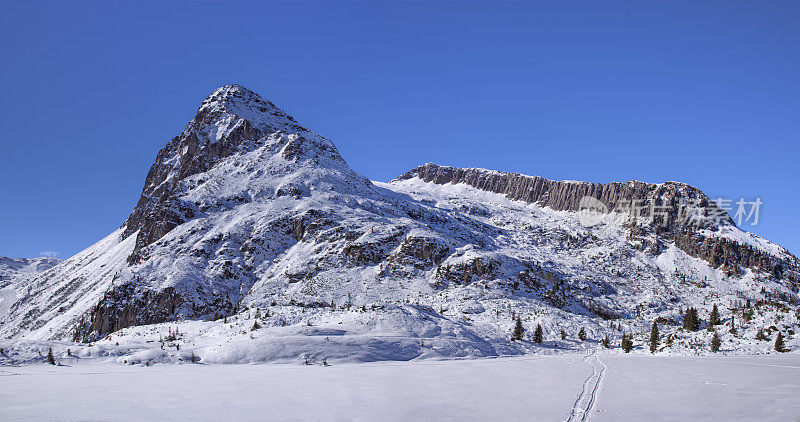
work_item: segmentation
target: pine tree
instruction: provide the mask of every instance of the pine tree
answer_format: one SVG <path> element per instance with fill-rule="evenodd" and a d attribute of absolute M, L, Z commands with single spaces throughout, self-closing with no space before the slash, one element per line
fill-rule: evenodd
<path fill-rule="evenodd" d="M 261 326 L 258 322 L 258 320 L 256 320 L 253 325 L 251 329 L 251 331 L 253 331 L 257 330 L 261 328 Z"/>
<path fill-rule="evenodd" d="M 691 307 L 686 310 L 685 316 L 684 314 L 683 328 L 689 331 L 696 331 L 699 327 L 699 321 L 698 314 L 696 308 Z"/>
<path fill-rule="evenodd" d="M 715 330 L 711 341 L 711 351 L 715 353 L 719 351 L 721 346 L 721 340 L 717 332 Z"/>
<path fill-rule="evenodd" d="M 623 334 L 621 343 L 621 347 L 625 353 L 629 353 L 632 350 L 633 346 L 633 342 L 630 334 Z"/>
<path fill-rule="evenodd" d="M 716 304 L 714 304 L 714 305 L 711 312 L 709 316 L 709 326 L 708 331 L 714 331 L 713 327 L 720 324 L 721 323 L 718 308 Z"/>
<path fill-rule="evenodd" d="M 52 350 L 52 348 L 49 348 L 48 354 L 47 357 L 47 362 L 52 365 L 56 365 L 56 363 Z"/>
<path fill-rule="evenodd" d="M 764 333 L 764 332 L 763 328 L 759 328 L 755 337 L 756 340 L 762 341 L 767 340 L 766 336 Z"/>
<path fill-rule="evenodd" d="M 535 330 L 533 338 L 533 342 L 538 343 L 542 343 L 543 341 L 543 332 L 542 328 L 540 324 L 537 324 L 537 326 Z"/>
<path fill-rule="evenodd" d="M 578 334 L 578 338 L 582 341 L 583 341 L 586 339 L 586 335 L 585 328 L 583 327 L 581 327 Z"/>
<path fill-rule="evenodd" d="M 606 348 L 610 348 L 610 340 L 608 334 L 606 334 L 604 338 L 602 340 L 602 345 Z"/>
<path fill-rule="evenodd" d="M 522 324 L 520 317 L 516 317 L 516 323 L 512 333 L 512 341 L 515 340 L 521 340 L 523 337 L 525 330 Z"/>
<path fill-rule="evenodd" d="M 729 332 L 732 334 L 736 335 L 737 333 L 737 331 L 735 325 L 735 320 L 734 315 L 731 315 L 730 327 Z"/>
<path fill-rule="evenodd" d="M 560 334 L 562 340 L 565 340 L 567 336 L 566 332 L 564 331 L 566 330 L 561 329 Z"/>
<path fill-rule="evenodd" d="M 654 321 L 651 329 L 650 340 L 650 350 L 652 354 L 656 351 L 659 344 L 660 343 L 658 326 L 657 325 Z"/>
<path fill-rule="evenodd" d="M 789 351 L 785 349 L 784 345 L 784 341 L 782 333 L 778 331 L 774 345 L 774 349 L 778 352 L 786 352 Z"/>

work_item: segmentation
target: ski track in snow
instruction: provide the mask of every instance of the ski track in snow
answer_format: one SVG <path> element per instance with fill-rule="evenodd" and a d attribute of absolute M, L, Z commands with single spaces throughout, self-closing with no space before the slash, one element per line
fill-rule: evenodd
<path fill-rule="evenodd" d="M 599 358 L 594 351 L 583 360 L 592 366 L 592 373 L 584 382 L 582 390 L 580 394 L 576 399 L 571 410 L 571 414 L 566 421 L 571 422 L 579 421 L 584 422 L 588 420 L 594 408 L 600 389 L 601 384 L 606 367 L 604 363 Z"/>

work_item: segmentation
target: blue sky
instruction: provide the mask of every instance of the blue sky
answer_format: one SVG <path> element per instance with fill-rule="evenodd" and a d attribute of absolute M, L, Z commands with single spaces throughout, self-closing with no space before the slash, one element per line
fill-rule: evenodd
<path fill-rule="evenodd" d="M 159 149 L 191 120 L 201 100 L 220 84 L 239 83 L 261 94 L 311 128 L 331 138 L 353 168 L 372 179 L 386 181 L 424 162 L 507 170 L 550 178 L 603 182 L 635 179 L 651 182 L 678 180 L 697 186 L 713 197 L 762 199 L 759 225 L 745 228 L 800 253 L 800 230 L 794 216 L 800 208 L 797 185 L 800 180 L 800 1 L 758 1 L 416 2 L 294 3 L 194 1 L 182 4 L 102 2 L 5 2 L 0 20 L 0 192 L 0 256 L 32 257 L 51 250 L 66 259 L 120 226 L 137 202 L 147 172 Z"/>

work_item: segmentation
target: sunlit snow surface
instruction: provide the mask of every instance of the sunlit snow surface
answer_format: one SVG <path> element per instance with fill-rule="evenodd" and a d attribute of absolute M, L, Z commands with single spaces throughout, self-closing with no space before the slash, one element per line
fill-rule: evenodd
<path fill-rule="evenodd" d="M 0 420 L 404 420 L 535 420 L 552 421 L 579 420 L 607 421 L 662 420 L 759 420 L 794 421 L 800 414 L 800 354 L 741 357 L 681 357 L 608 354 L 572 354 L 568 355 L 482 359 L 321 365 L 178 365 L 126 366 L 107 363 L 69 363 L 65 366 L 36 365 L 0 368 Z"/>

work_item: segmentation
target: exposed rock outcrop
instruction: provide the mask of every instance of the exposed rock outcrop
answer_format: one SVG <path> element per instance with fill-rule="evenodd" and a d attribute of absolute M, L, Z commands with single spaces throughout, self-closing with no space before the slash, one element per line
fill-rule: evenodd
<path fill-rule="evenodd" d="M 130 326 L 165 322 L 174 320 L 176 313 L 183 301 L 171 287 L 158 292 L 149 290 L 139 291 L 127 284 L 111 290 L 95 306 L 87 316 L 87 320 L 83 320 L 76 326 L 73 336 L 74 341 L 89 342 L 103 337 L 107 334 Z"/>
<path fill-rule="evenodd" d="M 637 181 L 613 182 L 605 184 L 569 181 L 552 181 L 541 177 L 481 169 L 449 167 L 428 163 L 399 176 L 400 181 L 415 178 L 438 184 L 465 184 L 483 190 L 504 195 L 513 200 L 520 200 L 556 210 L 577 211 L 581 210 L 581 200 L 586 197 L 595 198 L 607 206 L 607 211 L 619 211 L 645 217 L 651 217 L 650 229 L 662 240 L 672 242 L 691 255 L 706 260 L 714 268 L 723 267 L 731 275 L 737 274 L 741 267 L 764 271 L 779 279 L 784 279 L 796 289 L 800 283 L 800 264 L 796 258 L 787 252 L 781 257 L 757 250 L 750 246 L 717 237 L 712 238 L 701 234 L 702 229 L 717 230 L 720 226 L 735 225 L 729 215 L 699 189 L 683 183 L 673 182 L 654 184 Z M 650 251 L 657 254 L 661 249 L 660 241 L 650 244 Z M 632 235 L 639 236 L 641 228 L 635 224 L 631 226 Z M 687 215 L 687 203 L 691 206 L 692 215 Z"/>
<path fill-rule="evenodd" d="M 694 202 L 705 210 L 706 216 L 722 211 L 702 191 L 689 185 L 676 182 L 667 182 L 660 184 L 654 184 L 637 181 L 621 182 L 613 182 L 605 184 L 569 181 L 553 181 L 538 176 L 534 176 L 472 168 L 457 168 L 429 163 L 418 167 L 398 177 L 401 180 L 417 178 L 438 184 L 454 184 L 463 183 L 482 190 L 506 195 L 510 199 L 533 203 L 556 210 L 579 211 L 581 199 L 588 196 L 599 200 L 613 210 L 630 205 L 633 200 L 645 212 L 652 206 L 656 206 L 660 212 L 655 217 L 656 222 L 669 228 L 677 222 L 681 200 Z M 729 216 L 725 215 L 721 220 L 721 224 L 734 224 Z"/>

